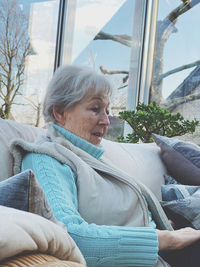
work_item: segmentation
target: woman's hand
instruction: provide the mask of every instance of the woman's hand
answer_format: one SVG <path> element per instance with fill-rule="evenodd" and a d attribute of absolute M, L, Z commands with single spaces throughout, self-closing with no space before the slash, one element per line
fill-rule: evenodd
<path fill-rule="evenodd" d="M 157 230 L 159 246 L 159 250 L 172 250 L 181 249 L 185 247 L 190 245 L 198 240 L 200 240 L 200 230 L 196 230 L 192 228 L 188 227 L 173 231 L 161 230 Z"/>

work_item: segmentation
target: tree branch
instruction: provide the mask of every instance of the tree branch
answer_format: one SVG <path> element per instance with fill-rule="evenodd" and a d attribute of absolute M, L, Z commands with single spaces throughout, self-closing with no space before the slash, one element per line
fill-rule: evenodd
<path fill-rule="evenodd" d="M 5 67 L 5 65 L 2 65 L 4 64 L 0 62 L 0 66 L 4 71 L 5 72 L 8 74 L 9 72 Z"/>
<path fill-rule="evenodd" d="M 118 90 L 122 89 L 128 86 L 128 84 L 126 84 L 124 85 L 119 87 Z"/>
<path fill-rule="evenodd" d="M 131 41 L 131 37 L 127 35 L 115 35 L 109 34 L 101 31 L 95 36 L 94 40 L 110 40 L 121 43 L 122 44 L 126 46 L 131 47 L 132 43 Z"/>
<path fill-rule="evenodd" d="M 5 97 L 3 94 L 3 93 L 2 94 L 1 92 L 0 97 L 3 101 Z M 2 95 L 3 95 L 3 96 L 2 97 Z"/>
<path fill-rule="evenodd" d="M 99 67 L 102 73 L 105 74 L 111 74 L 109 75 L 116 74 L 129 74 L 129 72 L 127 71 L 118 70 L 112 71 L 106 69 L 105 67 L 101 66 Z"/>
<path fill-rule="evenodd" d="M 24 99 L 28 102 L 29 102 L 29 103 L 36 111 L 38 109 L 39 103 L 38 105 L 34 103 L 34 101 L 27 97 L 23 96 Z"/>
<path fill-rule="evenodd" d="M 195 66 L 196 66 L 200 65 L 200 60 L 198 60 L 194 62 L 189 64 L 183 65 L 181 66 L 171 70 L 158 76 L 157 78 L 154 78 L 155 83 L 159 83 L 162 80 L 168 76 L 169 76 L 177 72 L 183 71 L 183 70 L 191 68 Z"/>
<path fill-rule="evenodd" d="M 7 86 L 7 85 L 2 79 L 1 82 L 6 88 Z"/>
<path fill-rule="evenodd" d="M 169 101 L 171 102 L 167 103 L 166 103 L 162 106 L 165 108 L 170 110 L 171 111 L 172 111 L 178 106 L 184 103 L 191 102 L 189 101 L 194 101 L 200 99 L 200 93 L 196 93 L 198 94 L 193 94 L 178 98 L 175 98 Z"/>
<path fill-rule="evenodd" d="M 105 67 L 101 66 L 99 67 L 102 73 L 105 74 L 113 75 L 114 74 L 127 74 L 123 79 L 123 83 L 124 83 L 128 80 L 129 76 L 129 72 L 127 71 L 120 70 L 112 71 L 106 69 Z M 117 89 L 119 89 L 123 88 L 121 87 L 119 88 Z"/>
<path fill-rule="evenodd" d="M 171 12 L 168 15 L 165 19 L 167 19 L 172 23 L 174 23 L 178 17 L 186 12 L 190 9 L 194 7 L 196 5 L 200 3 L 200 0 L 184 0 L 186 1 L 181 1 L 184 3 L 180 5 Z"/>

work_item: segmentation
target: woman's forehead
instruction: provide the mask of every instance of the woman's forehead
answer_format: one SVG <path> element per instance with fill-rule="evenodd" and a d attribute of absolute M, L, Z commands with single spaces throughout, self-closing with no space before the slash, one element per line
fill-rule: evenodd
<path fill-rule="evenodd" d="M 95 94 L 94 94 L 90 92 L 86 94 L 85 97 L 83 97 L 82 101 L 92 102 L 93 101 L 99 101 L 109 105 L 110 101 L 110 97 L 106 94 L 101 93 Z"/>

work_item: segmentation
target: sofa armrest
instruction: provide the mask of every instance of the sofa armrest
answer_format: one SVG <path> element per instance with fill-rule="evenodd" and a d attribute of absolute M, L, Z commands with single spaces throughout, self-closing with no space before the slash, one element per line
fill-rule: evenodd
<path fill-rule="evenodd" d="M 73 261 L 78 263 L 85 264 L 85 261 L 80 251 L 73 240 L 66 231 L 64 231 L 61 227 L 50 221 L 38 215 L 23 211 L 11 208 L 0 206 L 0 218 L 1 216 L 0 225 L 0 261 L 13 256 L 26 252 L 39 252 L 46 253 L 50 255 L 54 256 L 62 260 L 66 260 Z"/>
<path fill-rule="evenodd" d="M 15 267 L 25 267 L 23 266 L 30 267 L 34 266 L 41 267 L 47 267 L 45 266 L 54 267 L 82 267 L 86 266 L 72 261 L 64 261 L 57 258 L 53 256 L 47 254 L 39 253 L 29 253 L 31 254 L 20 255 L 13 257 L 10 258 L 0 263 L 0 267 L 8 267 L 6 266 Z"/>

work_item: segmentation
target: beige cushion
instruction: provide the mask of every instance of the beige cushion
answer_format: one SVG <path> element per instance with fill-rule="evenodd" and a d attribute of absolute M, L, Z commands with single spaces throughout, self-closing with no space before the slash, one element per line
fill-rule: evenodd
<path fill-rule="evenodd" d="M 161 185 L 164 184 L 164 179 L 163 175 L 167 172 L 165 167 L 161 159 L 160 154 L 160 150 L 154 143 L 142 144 L 136 144 L 120 143 L 114 142 L 107 140 L 103 140 L 103 145 L 105 149 L 105 153 L 104 154 L 115 166 L 131 175 L 147 186 L 156 196 L 160 201 L 161 197 Z"/>
<path fill-rule="evenodd" d="M 9 144 L 12 139 L 18 137 L 20 137 L 26 140 L 31 142 L 35 140 L 36 136 L 41 134 L 45 132 L 45 130 L 40 128 L 37 128 L 32 126 L 19 123 L 14 121 L 8 120 L 4 120 L 0 118 L 0 181 L 12 176 L 13 174 L 12 168 L 13 164 L 13 159 L 9 151 Z"/>
<path fill-rule="evenodd" d="M 21 253 L 25 251 L 37 251 L 49 254 L 58 258 L 62 260 L 68 260 L 73 261 L 79 263 L 85 264 L 85 261 L 81 253 L 75 243 L 65 230 L 65 231 L 59 226 L 48 220 L 38 215 L 26 212 L 11 208 L 0 206 L 0 212 L 1 216 L 0 225 L 0 260 L 3 260 L 9 257 L 14 256 Z"/>

